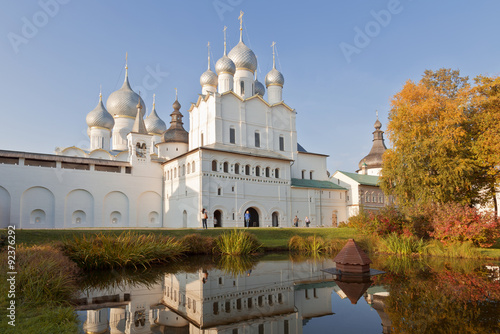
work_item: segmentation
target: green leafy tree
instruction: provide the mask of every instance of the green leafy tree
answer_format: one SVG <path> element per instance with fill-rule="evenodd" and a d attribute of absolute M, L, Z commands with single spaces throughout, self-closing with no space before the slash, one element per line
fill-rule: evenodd
<path fill-rule="evenodd" d="M 474 113 L 473 121 L 475 126 L 471 129 L 473 132 L 473 143 L 472 148 L 478 164 L 483 167 L 486 173 L 485 177 L 487 185 L 485 191 L 486 198 L 491 200 L 494 204 L 495 211 L 498 216 L 498 204 L 496 200 L 496 193 L 497 186 L 500 182 L 500 83 L 500 77 L 491 77 L 480 76 L 475 79 L 476 85 L 473 90 L 472 104 Z"/>
<path fill-rule="evenodd" d="M 437 71 L 425 71 L 422 79 L 417 83 L 410 81 L 392 98 L 387 133 L 393 146 L 384 153 L 381 186 L 385 193 L 396 196 L 399 206 L 406 207 L 429 203 L 442 203 L 455 202 L 465 205 L 473 205 L 484 200 L 484 190 L 488 183 L 483 166 L 477 162 L 472 143 L 475 126 L 474 121 L 475 110 L 471 98 L 471 88 L 466 77 L 460 77 L 460 72 L 447 69 L 441 69 Z"/>

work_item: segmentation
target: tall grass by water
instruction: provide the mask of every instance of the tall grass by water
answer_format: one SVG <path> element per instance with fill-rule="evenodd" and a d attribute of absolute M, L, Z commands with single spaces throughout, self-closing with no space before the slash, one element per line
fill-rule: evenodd
<path fill-rule="evenodd" d="M 452 258 L 480 258 L 484 257 L 481 252 L 471 241 L 465 242 L 448 243 L 446 245 L 440 241 L 434 240 L 428 243 L 425 247 L 425 254 L 433 256 L 447 257 Z"/>
<path fill-rule="evenodd" d="M 77 318 L 68 302 L 75 297 L 78 291 L 78 282 L 79 268 L 58 249 L 48 245 L 28 247 L 21 244 L 16 248 L 16 269 L 17 275 L 15 275 L 16 327 L 8 326 L 6 317 L 0 323 L 0 333 L 8 333 L 13 331 L 17 333 L 77 333 Z M 8 297 L 8 285 L 6 280 L 2 279 L 3 283 L 0 286 L 0 306 L 5 310 L 9 302 Z M 14 270 L 7 267 L 7 252 L 0 252 L 0 271 L 3 275 Z"/>
<path fill-rule="evenodd" d="M 231 230 L 231 232 L 222 234 L 217 237 L 215 241 L 214 252 L 225 255 L 248 255 L 256 252 L 263 246 L 254 235 L 245 231 L 241 230 Z"/>
<path fill-rule="evenodd" d="M 411 236 L 399 235 L 395 233 L 392 233 L 380 239 L 379 243 L 381 251 L 387 253 L 402 255 L 423 254 L 425 247 L 425 242 L 421 239 Z"/>
<path fill-rule="evenodd" d="M 186 246 L 180 241 L 172 237 L 152 234 L 145 235 L 132 232 L 124 232 L 117 236 L 109 234 L 84 235 L 63 242 L 63 249 L 68 256 L 82 268 L 89 270 L 94 269 L 117 268 L 130 266 L 137 267 L 147 267 L 154 263 L 162 263 L 175 260 L 182 256 L 186 250 Z"/>

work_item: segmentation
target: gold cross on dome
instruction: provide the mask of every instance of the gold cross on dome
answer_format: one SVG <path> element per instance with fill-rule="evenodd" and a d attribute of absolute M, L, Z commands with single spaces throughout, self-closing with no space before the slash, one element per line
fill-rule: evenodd
<path fill-rule="evenodd" d="M 240 22 L 240 30 L 242 27 L 242 20 L 244 13 L 243 11 L 240 11 L 240 15 L 239 15 L 238 19 Z"/>

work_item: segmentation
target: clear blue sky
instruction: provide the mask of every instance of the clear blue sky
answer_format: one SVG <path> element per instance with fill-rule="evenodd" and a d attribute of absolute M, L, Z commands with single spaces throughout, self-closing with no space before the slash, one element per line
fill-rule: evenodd
<path fill-rule="evenodd" d="M 141 90 L 149 112 L 155 92 L 157 112 L 168 124 L 177 86 L 187 129 L 189 121 L 187 110 L 201 92 L 199 77 L 206 69 L 206 45 L 209 40 L 212 46 L 212 64 L 216 62 L 223 52 L 223 27 L 227 25 L 229 50 L 239 41 L 239 11 L 244 10 L 244 41 L 258 55 L 259 65 L 258 76 L 262 83 L 272 64 L 271 42 L 276 40 L 278 53 L 278 68 L 285 77 L 283 96 L 285 102 L 297 111 L 298 140 L 308 151 L 329 154 L 328 167 L 331 173 L 336 170 L 355 171 L 359 162 L 370 150 L 376 109 L 385 130 L 391 98 L 408 79 L 419 80 L 425 69 L 452 68 L 471 78 L 479 74 L 498 75 L 500 71 L 500 19 L 500 1 L 426 1 L 422 0 L 344 1 L 209 0 L 203 1 L 86 1 L 79 0 L 3 1 L 0 17 L 0 88 L 1 114 L 0 149 L 52 153 L 56 146 L 88 146 L 85 117 L 97 104 L 100 84 L 105 99 L 123 83 L 125 52 L 128 52 L 129 76 L 133 88 Z M 160 71 L 156 79 L 148 73 Z"/>

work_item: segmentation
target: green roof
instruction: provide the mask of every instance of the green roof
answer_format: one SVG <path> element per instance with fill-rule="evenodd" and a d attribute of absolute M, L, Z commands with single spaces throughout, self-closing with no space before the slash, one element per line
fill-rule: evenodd
<path fill-rule="evenodd" d="M 320 181 L 316 180 L 300 179 L 292 178 L 291 181 L 292 181 L 291 186 L 294 187 L 313 188 L 326 189 L 347 190 L 346 188 L 340 186 L 333 183 L 329 181 Z"/>
<path fill-rule="evenodd" d="M 339 172 L 349 177 L 357 182 L 362 185 L 376 186 L 380 186 L 378 184 L 379 177 L 377 176 L 371 175 L 367 175 L 355 173 L 340 171 Z"/>

